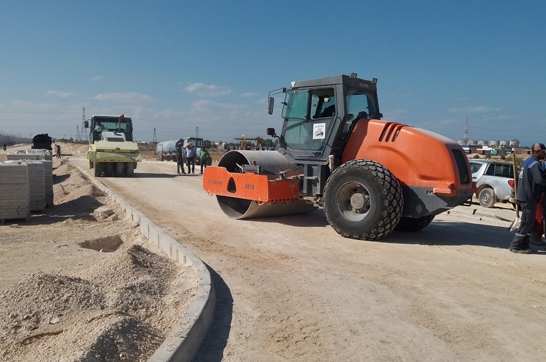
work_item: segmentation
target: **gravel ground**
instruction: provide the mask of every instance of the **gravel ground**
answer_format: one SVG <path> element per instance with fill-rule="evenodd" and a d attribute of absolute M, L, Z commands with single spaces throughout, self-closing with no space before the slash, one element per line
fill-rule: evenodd
<path fill-rule="evenodd" d="M 54 206 L 42 214 L 33 214 L 29 224 L 15 220 L 0 227 L 0 361 L 145 361 L 157 349 L 177 322 L 181 319 L 194 297 L 197 286 L 197 276 L 191 267 L 184 267 L 172 261 L 141 235 L 137 224 L 133 223 L 90 182 L 89 178 L 60 160 L 54 160 Z M 115 212 L 105 219 L 92 211 L 104 205 Z"/>

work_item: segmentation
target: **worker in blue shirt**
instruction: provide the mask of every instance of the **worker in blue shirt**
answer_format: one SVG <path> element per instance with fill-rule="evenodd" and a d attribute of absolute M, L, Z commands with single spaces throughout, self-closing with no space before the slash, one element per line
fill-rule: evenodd
<path fill-rule="evenodd" d="M 519 203 L 521 211 L 521 221 L 519 229 L 516 232 L 515 236 L 510 245 L 509 250 L 514 253 L 527 254 L 536 252 L 529 247 L 529 243 L 535 220 L 535 216 L 537 205 L 542 193 L 542 186 L 546 186 L 546 179 L 543 175 L 542 168 L 540 162 L 546 156 L 546 146 L 541 143 L 535 143 L 532 148 L 532 156 L 522 163 L 518 177 L 516 201 Z"/>

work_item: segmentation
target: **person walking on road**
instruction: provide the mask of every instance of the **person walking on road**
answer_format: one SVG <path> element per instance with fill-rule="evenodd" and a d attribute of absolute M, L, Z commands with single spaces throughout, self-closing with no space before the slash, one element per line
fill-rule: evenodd
<path fill-rule="evenodd" d="M 61 157 L 61 148 L 59 144 L 57 144 L 56 147 L 56 157 L 60 159 Z"/>
<path fill-rule="evenodd" d="M 541 143 L 535 143 L 532 148 L 532 156 L 522 163 L 518 177 L 516 201 L 519 203 L 521 211 L 521 223 L 510 245 L 509 250 L 514 253 L 527 254 L 535 253 L 535 251 L 528 246 L 535 221 L 535 216 L 537 205 L 542 193 L 542 186 L 546 186 L 546 178 L 543 177 L 542 168 L 540 162 L 546 156 L 546 146 Z"/>
<path fill-rule="evenodd" d="M 210 156 L 209 152 L 208 151 L 205 147 L 203 147 L 200 153 L 200 164 L 201 168 L 200 173 L 203 174 L 203 170 L 207 167 L 207 161 Z"/>
<path fill-rule="evenodd" d="M 190 173 L 190 169 L 191 169 L 191 173 L 196 173 L 194 172 L 195 166 L 195 161 L 194 159 L 196 155 L 196 151 L 191 142 L 188 142 L 186 147 L 185 150 L 185 156 L 187 160 L 188 175 Z"/>
<path fill-rule="evenodd" d="M 185 174 L 184 167 L 184 152 L 183 145 L 181 141 L 178 141 L 176 145 L 175 152 L 176 150 L 177 170 L 177 174 Z"/>

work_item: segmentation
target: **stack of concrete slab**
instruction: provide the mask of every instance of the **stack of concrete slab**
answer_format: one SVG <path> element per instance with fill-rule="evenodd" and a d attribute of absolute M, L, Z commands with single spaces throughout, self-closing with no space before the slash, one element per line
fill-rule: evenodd
<path fill-rule="evenodd" d="M 28 219 L 30 216 L 30 187 L 28 169 L 27 163 L 22 162 L 14 162 L 10 163 L 0 163 L 0 222 L 10 219 Z"/>
<path fill-rule="evenodd" d="M 46 199 L 44 171 L 44 165 L 42 161 L 26 161 L 28 168 L 30 192 L 30 211 L 44 211 L 46 206 Z"/>
<path fill-rule="evenodd" d="M 52 158 L 52 154 L 51 151 L 42 149 L 29 149 L 31 150 L 19 151 L 17 152 L 25 152 L 28 154 L 34 154 L 39 155 L 39 158 L 38 159 L 50 160 L 51 162 Z"/>
<path fill-rule="evenodd" d="M 53 188 L 52 160 L 40 160 L 43 164 L 44 168 L 45 192 L 45 196 L 46 206 L 53 206 L 54 197 Z"/>
<path fill-rule="evenodd" d="M 37 149 L 32 149 L 28 150 L 19 150 L 12 153 L 7 154 L 7 160 L 42 160 L 44 167 L 45 195 L 46 206 L 53 206 L 54 199 L 53 190 L 52 158 L 51 151 L 47 150 Z"/>
<path fill-rule="evenodd" d="M 27 151 L 18 151 L 14 153 L 8 153 L 7 156 L 7 160 L 39 160 L 41 156 L 42 155 L 36 154 L 29 154 L 25 152 Z"/>

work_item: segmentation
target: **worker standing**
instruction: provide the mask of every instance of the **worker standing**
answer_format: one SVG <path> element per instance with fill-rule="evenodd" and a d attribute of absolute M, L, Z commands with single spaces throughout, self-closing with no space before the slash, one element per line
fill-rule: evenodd
<path fill-rule="evenodd" d="M 59 144 L 56 144 L 56 157 L 60 159 L 61 157 L 61 148 Z"/>
<path fill-rule="evenodd" d="M 176 150 L 177 170 L 177 174 L 185 174 L 184 167 L 184 152 L 183 145 L 181 141 L 178 141 L 176 145 L 175 152 Z"/>
<path fill-rule="evenodd" d="M 544 219 L 546 202 L 546 188 L 542 186 L 542 191 L 541 196 L 538 202 L 535 215 L 535 221 L 534 226 L 532 230 L 529 245 L 534 249 L 538 249 L 538 250 L 546 248 L 546 243 L 542 237 L 545 231 L 544 224 Z M 546 172 L 546 163 L 543 159 L 540 167 L 544 175 Z"/>
<path fill-rule="evenodd" d="M 201 150 L 200 155 L 200 164 L 201 168 L 200 173 L 203 174 L 203 170 L 205 169 L 207 165 L 207 161 L 210 156 L 209 152 L 208 151 L 204 146 Z"/>
<path fill-rule="evenodd" d="M 4 142 L 3 146 L 3 150 L 6 151 L 7 147 L 7 146 Z"/>
<path fill-rule="evenodd" d="M 190 169 L 191 169 L 191 173 L 194 173 L 195 164 L 195 160 L 194 159 L 196 155 L 196 151 L 191 142 L 188 142 L 186 147 L 185 150 L 185 156 L 187 160 L 188 175 L 190 173 Z"/>
<path fill-rule="evenodd" d="M 546 156 L 546 146 L 541 143 L 535 143 L 532 148 L 532 156 L 522 163 L 518 177 L 516 201 L 519 203 L 521 211 L 521 223 L 509 248 L 511 252 L 523 254 L 535 253 L 535 251 L 529 247 L 529 243 L 535 220 L 535 216 L 537 205 L 542 193 L 542 186 L 546 186 L 546 180 L 543 176 L 540 161 Z"/>

